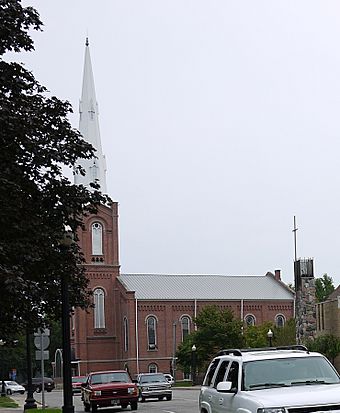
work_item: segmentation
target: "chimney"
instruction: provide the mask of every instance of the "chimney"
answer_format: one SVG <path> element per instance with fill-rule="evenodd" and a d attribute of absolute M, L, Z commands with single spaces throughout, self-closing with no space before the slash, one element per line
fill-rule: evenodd
<path fill-rule="evenodd" d="M 278 281 L 282 280 L 281 279 L 281 270 L 275 270 L 275 279 Z"/>

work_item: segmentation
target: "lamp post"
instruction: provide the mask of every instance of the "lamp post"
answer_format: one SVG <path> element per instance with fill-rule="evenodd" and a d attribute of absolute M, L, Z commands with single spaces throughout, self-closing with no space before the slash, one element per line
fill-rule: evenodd
<path fill-rule="evenodd" d="M 176 333 L 177 321 L 174 321 L 173 324 L 173 349 L 172 366 L 172 374 L 174 378 L 175 383 L 176 381 Z"/>
<path fill-rule="evenodd" d="M 267 335 L 269 342 L 269 346 L 272 347 L 272 343 L 273 333 L 271 329 L 269 329 L 267 333 Z"/>
<path fill-rule="evenodd" d="M 196 351 L 197 349 L 195 345 L 196 344 L 193 344 L 191 349 L 192 357 L 192 385 L 195 386 L 196 384 L 196 369 L 197 359 L 197 355 Z"/>
<path fill-rule="evenodd" d="M 24 408 L 24 410 L 37 408 L 37 405 L 33 395 L 32 376 L 32 366 L 31 345 L 31 335 L 28 329 L 27 328 L 26 335 L 26 352 L 27 374 L 27 397 L 25 401 Z"/>
<path fill-rule="evenodd" d="M 5 397 L 6 395 L 5 389 L 4 374 L 4 368 L 2 368 L 2 378 L 1 393 L 1 397 Z M 0 346 L 2 347 L 7 343 L 4 340 L 0 339 Z"/>
<path fill-rule="evenodd" d="M 69 298 L 68 277 L 63 273 L 61 277 L 61 287 L 62 309 L 62 339 L 63 361 L 63 400 L 62 413 L 74 413 L 73 397 L 72 390 L 72 380 L 71 357 L 70 321 L 70 309 Z M 73 242 L 73 234 L 70 227 L 65 227 L 64 237 L 60 242 L 61 248 L 69 248 Z"/>

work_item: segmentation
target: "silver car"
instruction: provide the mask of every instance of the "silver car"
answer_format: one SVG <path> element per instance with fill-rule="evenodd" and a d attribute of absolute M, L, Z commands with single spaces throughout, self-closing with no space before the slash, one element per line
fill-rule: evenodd
<path fill-rule="evenodd" d="M 25 392 L 25 388 L 21 385 L 14 381 L 4 381 L 5 387 L 5 391 L 7 395 L 13 395 L 11 394 L 17 393 L 24 394 Z M 0 387 L 2 384 L 2 382 L 0 382 Z"/>
<path fill-rule="evenodd" d="M 137 376 L 137 382 L 139 390 L 139 397 L 141 402 L 143 402 L 148 398 L 157 398 L 160 400 L 166 399 L 167 400 L 172 400 L 172 392 L 170 384 L 163 373 L 142 373 Z"/>

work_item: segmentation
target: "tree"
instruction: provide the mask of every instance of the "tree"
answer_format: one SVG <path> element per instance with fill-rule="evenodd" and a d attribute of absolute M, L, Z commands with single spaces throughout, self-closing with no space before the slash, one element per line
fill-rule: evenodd
<path fill-rule="evenodd" d="M 267 334 L 269 329 L 271 329 L 273 333 L 272 342 L 273 346 L 279 346 L 292 345 L 296 343 L 296 333 L 295 320 L 290 318 L 283 327 L 279 327 L 275 326 L 272 322 L 266 322 L 260 325 L 249 326 L 244 329 L 244 334 L 246 345 L 246 347 L 253 348 L 257 348 L 269 346 L 269 342 Z"/>
<path fill-rule="evenodd" d="M 233 313 L 228 309 L 221 309 L 217 306 L 205 306 L 194 320 L 197 327 L 197 330 L 187 336 L 183 343 L 179 347 L 176 355 L 178 358 L 178 363 L 184 372 L 190 372 L 191 362 L 191 348 L 194 343 L 196 347 L 197 365 L 198 371 L 202 371 L 206 369 L 207 365 L 219 350 L 226 348 L 239 348 L 243 347 L 244 341 L 242 334 L 242 322 L 234 319 Z"/>
<path fill-rule="evenodd" d="M 317 278 L 315 281 L 316 295 L 317 302 L 321 302 L 326 301 L 329 296 L 335 289 L 332 278 L 326 274 L 324 274 L 321 278 Z"/>
<path fill-rule="evenodd" d="M 340 354 L 340 338 L 330 334 L 324 335 L 318 337 L 313 341 L 311 340 L 305 343 L 310 351 L 316 351 L 321 353 L 326 356 L 333 365 L 336 357 Z"/>
<path fill-rule="evenodd" d="M 74 169 L 76 173 L 85 173 L 76 163 L 79 158 L 89 159 L 95 156 L 94 148 L 83 140 L 79 132 L 72 128 L 67 117 L 72 110 L 70 104 L 48 94 L 46 88 L 40 85 L 31 72 L 18 63 L 5 61 L 5 52 L 34 51 L 33 42 L 28 33 L 30 29 L 41 30 L 42 23 L 36 10 L 30 7 L 23 8 L 20 0 L 2 0 L 0 4 L 0 206 L 0 267 L 1 285 L 0 294 L 1 310 L 0 314 L 1 338 L 11 338 L 27 327 L 31 330 L 44 324 L 47 319 L 60 319 L 61 305 L 60 282 L 62 274 L 68 279 L 71 305 L 86 308 L 90 303 L 90 294 L 83 266 L 83 258 L 76 242 L 68 249 L 60 247 L 66 224 L 71 227 L 77 240 L 77 230 L 82 224 L 82 219 L 85 214 L 96 212 L 97 204 L 111 202 L 108 198 L 102 195 L 97 184 L 93 184 L 92 190 L 72 184 L 63 174 L 62 165 Z"/>

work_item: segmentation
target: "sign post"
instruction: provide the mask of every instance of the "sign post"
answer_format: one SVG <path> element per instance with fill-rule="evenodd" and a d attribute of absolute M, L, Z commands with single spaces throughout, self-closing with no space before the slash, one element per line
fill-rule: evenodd
<path fill-rule="evenodd" d="M 45 349 L 47 349 L 50 343 L 50 339 L 49 337 L 50 333 L 49 329 L 39 329 L 38 332 L 34 333 L 35 339 L 34 337 L 34 341 L 35 347 L 39 350 L 37 351 L 36 352 L 36 360 L 41 360 L 41 364 L 42 386 L 42 408 L 45 409 L 45 397 L 44 374 L 44 360 L 48 360 L 49 358 L 49 351 Z"/>

